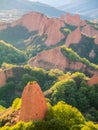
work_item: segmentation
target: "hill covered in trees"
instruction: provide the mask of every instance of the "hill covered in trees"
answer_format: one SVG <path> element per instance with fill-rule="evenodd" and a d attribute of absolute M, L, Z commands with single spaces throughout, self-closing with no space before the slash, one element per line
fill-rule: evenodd
<path fill-rule="evenodd" d="M 3 42 L 5 41 L 0 41 L 0 67 L 3 63 L 3 62 L 15 64 L 23 63 L 27 61 L 26 60 L 27 58 L 25 53 L 17 49 L 10 44 Z"/>

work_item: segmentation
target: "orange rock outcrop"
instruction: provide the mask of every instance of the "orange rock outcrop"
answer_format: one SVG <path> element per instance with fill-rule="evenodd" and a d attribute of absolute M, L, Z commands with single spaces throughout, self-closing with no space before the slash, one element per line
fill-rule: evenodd
<path fill-rule="evenodd" d="M 32 59 L 28 62 L 31 66 L 44 68 L 47 69 L 56 69 L 57 68 L 61 70 L 65 70 L 65 69 L 68 65 L 68 61 L 66 57 L 64 57 L 64 56 L 61 52 L 60 48 L 58 46 L 57 48 L 45 51 L 44 51 L 39 54 L 33 59 Z"/>
<path fill-rule="evenodd" d="M 89 82 L 88 80 L 88 85 L 93 85 L 98 84 L 98 74 L 96 74 L 91 78 L 90 78 Z"/>
<path fill-rule="evenodd" d="M 4 84 L 5 86 L 6 81 L 6 77 L 4 71 L 0 71 L 0 86 L 1 88 Z"/>
<path fill-rule="evenodd" d="M 33 67 L 39 67 L 44 68 L 49 70 L 50 69 L 59 69 L 63 71 L 66 69 L 75 70 L 80 70 L 85 71 L 86 67 L 87 66 L 80 62 L 73 62 L 68 59 L 68 58 L 63 55 L 60 48 L 58 46 L 57 48 L 46 51 L 44 51 L 39 54 L 35 57 L 33 58 L 28 62 L 30 66 L 31 65 Z"/>
<path fill-rule="evenodd" d="M 95 39 L 95 43 L 98 44 L 98 31 L 94 29 L 94 28 L 89 25 L 87 25 L 83 27 L 82 32 L 82 33 L 86 35 L 87 36 L 96 38 Z"/>
<path fill-rule="evenodd" d="M 20 19 L 14 22 L 13 22 L 11 26 L 13 27 L 17 25 L 20 25 L 26 27 L 30 32 L 33 31 L 38 31 L 38 34 L 41 35 L 46 34 L 47 36 L 46 42 L 45 42 L 47 46 L 54 45 L 60 41 L 64 38 L 64 36 L 61 32 L 60 29 L 65 26 L 64 21 L 63 21 L 58 18 L 49 18 L 46 16 L 40 13 L 35 12 L 31 12 L 31 13 L 25 15 Z"/>
<path fill-rule="evenodd" d="M 71 43 L 72 44 L 78 44 L 80 41 L 82 36 L 81 35 L 80 27 L 78 27 L 75 31 L 71 32 L 68 36 L 65 43 L 66 47 L 69 47 Z"/>
<path fill-rule="evenodd" d="M 39 85 L 35 82 L 31 82 L 33 83 L 29 83 L 25 88 L 22 95 L 22 102 L 19 118 L 19 120 L 21 120 L 25 122 L 31 121 L 34 120 L 40 120 L 44 119 L 47 111 L 47 106 L 46 101 L 42 92 Z"/>
<path fill-rule="evenodd" d="M 6 84 L 7 79 L 11 77 L 13 77 L 13 73 L 11 69 L 7 70 L 1 70 L 0 73 L 0 87 L 1 87 Z"/>
<path fill-rule="evenodd" d="M 67 13 L 65 17 L 63 16 L 62 15 L 61 19 L 65 20 L 66 23 L 77 26 L 82 26 L 86 25 L 86 21 L 85 20 L 81 20 L 80 17 L 80 15 L 76 14 L 77 15 L 72 15 L 69 13 Z"/>

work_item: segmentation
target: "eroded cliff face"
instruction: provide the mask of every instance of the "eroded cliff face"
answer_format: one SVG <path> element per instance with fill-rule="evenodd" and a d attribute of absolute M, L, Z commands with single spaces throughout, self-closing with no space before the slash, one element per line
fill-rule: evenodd
<path fill-rule="evenodd" d="M 0 73 L 0 87 L 1 87 L 6 84 L 7 79 L 11 77 L 13 77 L 13 73 L 11 69 L 7 70 L 1 70 Z"/>
<path fill-rule="evenodd" d="M 69 47 L 71 43 L 72 44 L 78 44 L 80 41 L 82 36 L 81 35 L 80 27 L 78 27 L 75 31 L 71 32 L 68 36 L 65 43 L 66 47 Z"/>
<path fill-rule="evenodd" d="M 1 88 L 4 84 L 5 86 L 6 80 L 6 76 L 4 72 L 5 71 L 0 71 L 0 86 Z"/>
<path fill-rule="evenodd" d="M 22 103 L 20 111 L 19 120 L 21 120 L 25 122 L 31 121 L 34 120 L 43 120 L 45 118 L 48 107 L 47 106 L 46 101 L 42 92 L 39 85 L 35 82 L 31 82 L 33 83 L 28 83 L 23 92 L 22 97 Z"/>
<path fill-rule="evenodd" d="M 87 25 L 83 27 L 82 32 L 83 34 L 90 37 L 94 37 L 95 39 L 95 43 L 98 44 L 98 31 L 94 29 L 94 28 L 89 25 Z"/>
<path fill-rule="evenodd" d="M 57 47 L 57 48 L 46 51 L 44 51 L 39 54 L 35 57 L 33 58 L 28 62 L 30 66 L 35 67 L 39 67 L 47 69 L 47 70 L 52 69 L 56 69 L 56 68 L 61 70 L 63 71 L 68 69 L 71 70 L 78 70 L 85 71 L 86 67 L 87 66 L 80 62 L 73 62 L 71 61 L 66 57 L 62 54 L 61 49 L 62 48 Z"/>
<path fill-rule="evenodd" d="M 87 81 L 88 85 L 92 86 L 90 85 L 94 85 L 98 84 L 98 73 L 95 73 L 92 78 L 90 78 L 88 82 Z"/>
<path fill-rule="evenodd" d="M 86 21 L 85 20 L 81 20 L 80 17 L 80 15 L 76 14 L 77 15 L 72 15 L 69 13 L 67 13 L 66 16 L 62 16 L 61 18 L 63 21 L 64 19 L 66 23 L 69 24 L 77 26 L 82 26 L 86 25 Z"/>
<path fill-rule="evenodd" d="M 57 48 L 45 51 L 44 51 L 39 54 L 34 58 L 29 61 L 28 63 L 32 66 L 37 67 L 41 67 L 47 69 L 53 69 L 57 68 L 61 70 L 64 70 L 68 65 L 68 59 L 66 57 L 65 58 L 61 52 L 60 48 L 58 46 Z"/>
<path fill-rule="evenodd" d="M 54 45 L 60 41 L 64 38 L 64 36 L 61 32 L 60 29 L 65 26 L 64 21 L 63 21 L 58 18 L 49 18 L 46 16 L 42 14 L 34 12 L 32 12 L 30 13 L 25 15 L 20 19 L 14 22 L 13 22 L 11 26 L 14 27 L 17 25 L 20 25 L 26 27 L 30 32 L 34 31 L 38 31 L 38 34 L 41 35 L 46 34 L 47 36 L 47 38 L 45 42 L 47 46 Z"/>

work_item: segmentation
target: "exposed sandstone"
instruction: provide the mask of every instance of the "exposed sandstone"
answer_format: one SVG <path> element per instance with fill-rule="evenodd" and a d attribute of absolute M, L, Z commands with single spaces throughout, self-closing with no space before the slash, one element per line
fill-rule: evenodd
<path fill-rule="evenodd" d="M 40 120 L 44 119 L 47 111 L 47 105 L 43 94 L 41 90 L 39 85 L 35 82 L 31 83 L 29 83 L 25 88 L 22 95 L 22 102 L 19 118 L 19 120 L 21 120 L 26 122 L 34 120 Z"/>
<path fill-rule="evenodd" d="M 94 29 L 94 28 L 89 25 L 86 25 L 84 28 L 83 26 L 82 33 L 90 37 L 94 37 L 95 39 L 95 43 L 98 44 L 98 31 Z"/>
<path fill-rule="evenodd" d="M 78 70 L 81 71 L 79 70 L 85 71 L 86 67 L 86 65 L 81 62 L 72 62 L 69 64 L 69 68 L 72 70 Z"/>
<path fill-rule="evenodd" d="M 33 67 L 39 67 L 44 68 L 49 70 L 50 69 L 56 69 L 56 68 L 61 70 L 63 71 L 67 69 L 73 70 L 77 70 L 81 71 L 79 70 L 85 71 L 86 67 L 86 65 L 81 62 L 73 62 L 68 59 L 68 58 L 63 55 L 60 48 L 58 46 L 57 48 L 42 52 L 36 56 L 37 57 L 31 59 L 29 62 L 29 64 Z"/>
<path fill-rule="evenodd" d="M 93 85 L 98 84 L 98 74 L 96 74 L 91 78 L 90 78 L 89 82 L 88 80 L 88 85 Z"/>
<path fill-rule="evenodd" d="M 67 13 L 65 17 L 63 16 L 62 15 L 61 19 L 65 20 L 66 23 L 77 26 L 82 26 L 86 25 L 86 21 L 85 20 L 81 20 L 80 17 L 80 15 L 76 14 L 77 15 L 72 15 L 69 13 Z"/>
<path fill-rule="evenodd" d="M 14 22 L 13 22 L 11 26 L 13 27 L 17 25 L 20 25 L 26 27 L 30 32 L 33 31 L 38 31 L 38 34 L 41 35 L 46 34 L 47 36 L 46 42 L 45 42 L 47 46 L 54 45 L 60 41 L 64 38 L 64 35 L 61 33 L 60 28 L 65 26 L 64 21 L 63 21 L 58 18 L 49 18 L 46 16 L 42 14 L 34 12 L 32 12 L 30 13 L 25 15 L 20 19 Z"/>
<path fill-rule="evenodd" d="M 75 31 L 71 32 L 68 36 L 65 43 L 67 48 L 68 46 L 69 48 L 70 44 L 78 44 L 80 42 L 81 38 L 81 34 L 80 27 L 78 27 Z"/>
<path fill-rule="evenodd" d="M 59 68 L 57 69 L 64 70 L 68 65 L 68 61 L 66 57 L 64 57 L 64 56 L 61 52 L 60 48 L 57 47 L 57 48 L 45 51 L 44 51 L 39 54 L 33 59 L 30 60 L 29 63 L 31 66 L 44 68 L 47 69 L 54 69 Z"/>
<path fill-rule="evenodd" d="M 4 70 L 0 71 L 0 87 L 1 87 L 6 84 L 7 79 L 11 77 L 13 77 L 13 73 L 11 69 L 7 70 Z"/>
<path fill-rule="evenodd" d="M 0 71 L 0 86 L 1 88 L 4 84 L 5 86 L 6 81 L 6 77 L 4 71 Z"/>

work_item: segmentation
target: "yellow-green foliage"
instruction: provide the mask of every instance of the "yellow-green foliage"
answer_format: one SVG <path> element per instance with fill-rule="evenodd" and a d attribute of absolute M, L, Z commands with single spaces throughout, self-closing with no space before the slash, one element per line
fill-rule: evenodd
<path fill-rule="evenodd" d="M 24 52 L 21 51 L 16 48 L 10 44 L 8 43 L 3 42 L 5 41 L 0 41 L 0 67 L 3 62 L 10 63 L 21 63 L 25 62 L 27 58 Z"/>
<path fill-rule="evenodd" d="M 0 129 L 1 130 L 98 130 L 98 125 L 96 125 L 92 122 L 86 122 L 85 118 L 83 116 L 79 111 L 79 110 L 63 102 L 58 102 L 55 106 L 51 106 L 49 103 L 48 108 L 48 109 L 45 120 L 36 121 L 28 122 L 29 123 L 22 122 L 18 122 L 16 125 L 12 126 L 8 127 L 10 126 L 5 126 L 1 128 Z"/>
<path fill-rule="evenodd" d="M 16 98 L 13 102 L 12 107 L 14 110 L 20 109 L 21 105 L 21 99 L 20 98 Z"/>
<path fill-rule="evenodd" d="M 4 112 L 2 111 L 6 110 L 6 108 L 0 105 L 0 112 Z"/>

